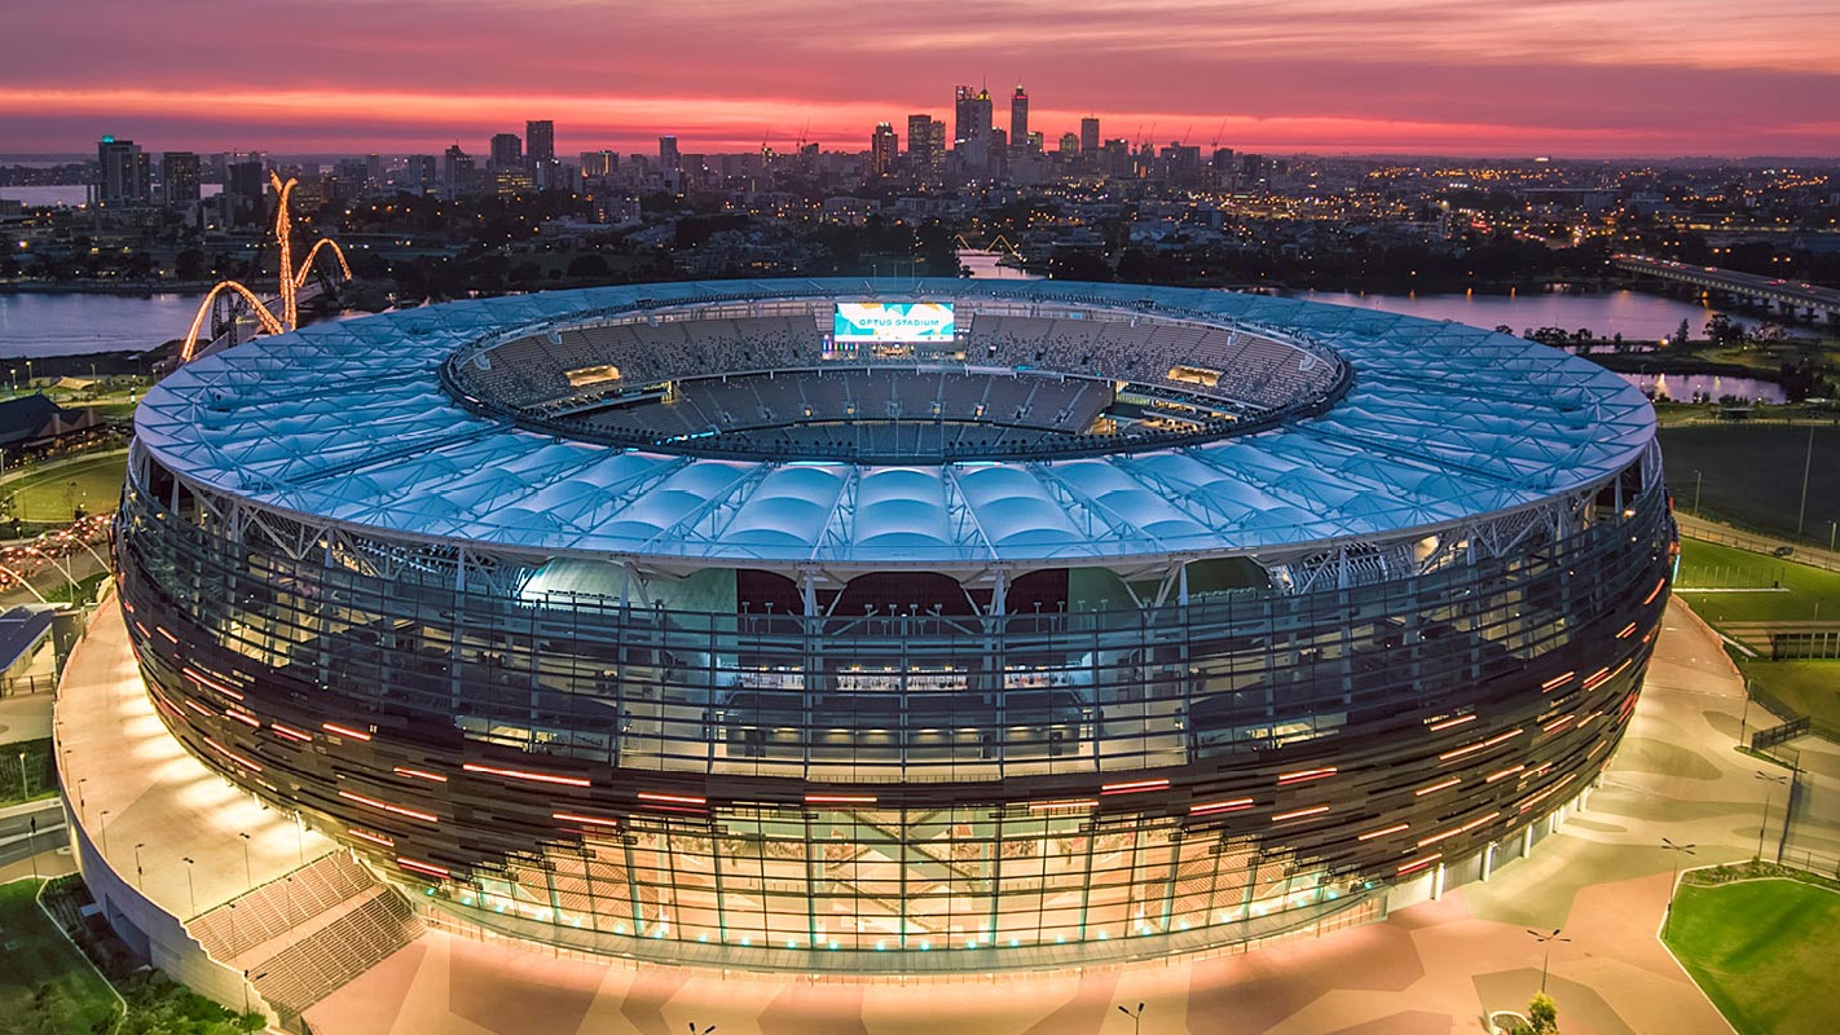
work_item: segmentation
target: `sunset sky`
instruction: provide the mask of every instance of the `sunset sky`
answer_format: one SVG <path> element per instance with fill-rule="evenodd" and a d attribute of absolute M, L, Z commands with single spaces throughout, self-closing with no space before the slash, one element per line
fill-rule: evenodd
<path fill-rule="evenodd" d="M 954 83 L 987 84 L 999 98 L 997 126 L 1008 127 L 1007 93 L 1020 80 L 1033 97 L 1031 124 L 1054 142 L 1088 113 L 1101 116 L 1104 135 L 1278 152 L 1598 156 L 1747 155 L 1840 156 L 1840 3 L 1835 0 L 1399 0 L 1250 0 L 1006 0 L 956 4 L 823 0 L 67 0 L 14 5 L 0 35 L 0 154 L 86 151 L 103 132 L 133 138 L 148 149 L 433 152 L 455 142 L 478 154 L 493 131 L 522 132 L 525 118 L 555 119 L 559 154 L 601 148 L 654 151 L 658 134 L 676 132 L 686 152 L 790 147 L 803 128 L 827 149 L 863 150 L 874 124 L 925 111 L 948 120 Z"/>

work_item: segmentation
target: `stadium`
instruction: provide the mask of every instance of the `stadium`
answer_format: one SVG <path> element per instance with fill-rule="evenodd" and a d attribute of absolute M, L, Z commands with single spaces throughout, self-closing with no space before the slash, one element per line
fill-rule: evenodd
<path fill-rule="evenodd" d="M 1667 596 L 1673 534 L 1650 406 L 1633 386 L 1585 361 L 1499 333 L 1365 310 L 1208 290 L 1038 281 L 836 279 L 649 284 L 468 301 L 308 327 L 207 356 L 168 376 L 142 403 L 115 543 L 127 632 L 158 718 L 190 754 L 267 805 L 337 839 L 429 920 L 594 954 L 762 970 L 901 974 L 1079 966 L 1211 951 L 1370 920 L 1526 854 L 1609 761 L 1634 706 Z"/>

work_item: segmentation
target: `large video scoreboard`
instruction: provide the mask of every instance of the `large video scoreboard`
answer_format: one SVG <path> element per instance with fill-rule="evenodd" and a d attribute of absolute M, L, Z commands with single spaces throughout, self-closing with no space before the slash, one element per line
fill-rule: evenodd
<path fill-rule="evenodd" d="M 952 345 L 955 334 L 954 306 L 950 303 L 918 302 L 854 302 L 836 304 L 831 340 L 832 348 L 838 351 L 847 351 L 866 346 L 893 344 L 923 345 L 928 344 Z"/>

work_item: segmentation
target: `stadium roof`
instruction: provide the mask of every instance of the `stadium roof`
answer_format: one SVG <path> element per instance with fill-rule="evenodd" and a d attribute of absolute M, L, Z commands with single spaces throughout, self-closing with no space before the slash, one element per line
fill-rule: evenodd
<path fill-rule="evenodd" d="M 135 418 L 140 441 L 166 465 L 193 481 L 274 509 L 384 534 L 501 545 L 523 551 L 610 553 L 662 559 L 860 565 L 1087 562 L 1175 553 L 1257 552 L 1316 541 L 1383 538 L 1529 505 L 1605 479 L 1632 461 L 1654 436 L 1654 415 L 1643 395 L 1612 372 L 1543 346 L 1474 327 L 1291 299 L 1203 290 L 1040 281 L 828 279 L 645 284 L 466 301 L 311 326 L 195 360 L 149 391 Z M 621 449 L 541 434 L 475 415 L 443 392 L 437 368 L 456 348 L 485 336 L 635 307 L 775 297 L 1007 299 L 1108 306 L 1156 305 L 1165 315 L 1204 314 L 1300 335 L 1339 351 L 1354 371 L 1353 388 L 1325 414 L 1254 434 L 1191 446 L 1078 459 L 905 466 L 722 460 Z"/>

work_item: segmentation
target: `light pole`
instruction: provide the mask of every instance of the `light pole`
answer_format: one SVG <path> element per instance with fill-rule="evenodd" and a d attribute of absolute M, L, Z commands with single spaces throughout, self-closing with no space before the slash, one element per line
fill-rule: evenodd
<path fill-rule="evenodd" d="M 1118 1011 L 1133 1020 L 1133 1035 L 1140 1035 L 1141 1029 L 1141 1022 L 1145 1009 L 1145 1003 L 1139 1001 L 1134 1011 L 1122 1005 L 1117 1006 Z"/>
<path fill-rule="evenodd" d="M 20 767 L 20 778 L 22 793 L 22 801 L 30 798 L 27 775 L 27 756 L 26 752 L 22 751 L 18 755 Z"/>
<path fill-rule="evenodd" d="M 1800 505 L 1798 512 L 1797 535 L 1800 536 L 1803 532 L 1808 493 L 1809 479 L 1812 463 L 1812 449 L 1814 442 L 1814 436 L 1815 426 L 1810 424 L 1807 450 L 1805 458 L 1804 475 Z"/>
<path fill-rule="evenodd" d="M 107 819 L 110 814 L 110 810 L 104 809 L 99 812 L 99 830 L 102 842 L 103 856 L 105 859 L 109 856 L 107 825 Z"/>
<path fill-rule="evenodd" d="M 1670 838 L 1662 837 L 1663 848 L 1668 851 L 1673 864 L 1668 889 L 1668 900 L 1664 911 L 1663 940 L 1667 937 L 1671 920 L 1672 901 L 1675 893 L 1675 884 L 1678 878 L 1679 858 L 1681 854 L 1694 855 L 1695 843 L 1689 843 L 1684 845 L 1673 843 Z"/>
<path fill-rule="evenodd" d="M 1761 771 L 1756 771 L 1755 778 L 1766 782 L 1766 792 L 1763 808 L 1756 859 L 1760 862 L 1763 850 L 1765 833 L 1767 829 L 1768 814 L 1774 785 L 1787 784 L 1788 776 L 1780 774 L 1767 774 Z M 1785 815 L 1785 835 L 1787 817 Z"/>
<path fill-rule="evenodd" d="M 1528 933 L 1535 938 L 1537 942 L 1543 946 L 1543 954 L 1540 991 L 1542 995 L 1546 990 L 1547 977 L 1551 943 L 1556 941 L 1561 943 L 1570 942 L 1569 938 L 1560 937 L 1561 929 L 1555 928 L 1549 934 L 1528 928 Z"/>
<path fill-rule="evenodd" d="M 716 1024 L 711 1024 L 699 1029 L 698 1025 L 693 1021 L 688 1023 L 690 1035 L 711 1035 L 716 1029 Z"/>
<path fill-rule="evenodd" d="M 1703 476 L 1701 471 L 1696 469 L 1695 472 L 1695 490 L 1693 514 L 1697 519 L 1700 515 L 1701 487 L 1702 489 Z"/>
<path fill-rule="evenodd" d="M 187 868 L 188 906 L 188 919 L 196 916 L 195 901 L 195 888 L 193 874 L 193 868 L 196 861 L 190 857 L 181 857 Z"/>
<path fill-rule="evenodd" d="M 139 890 L 144 894 L 144 871 L 142 867 L 141 851 L 145 846 L 144 841 L 136 844 L 134 848 L 135 858 L 135 865 L 137 877 L 137 890 Z"/>

